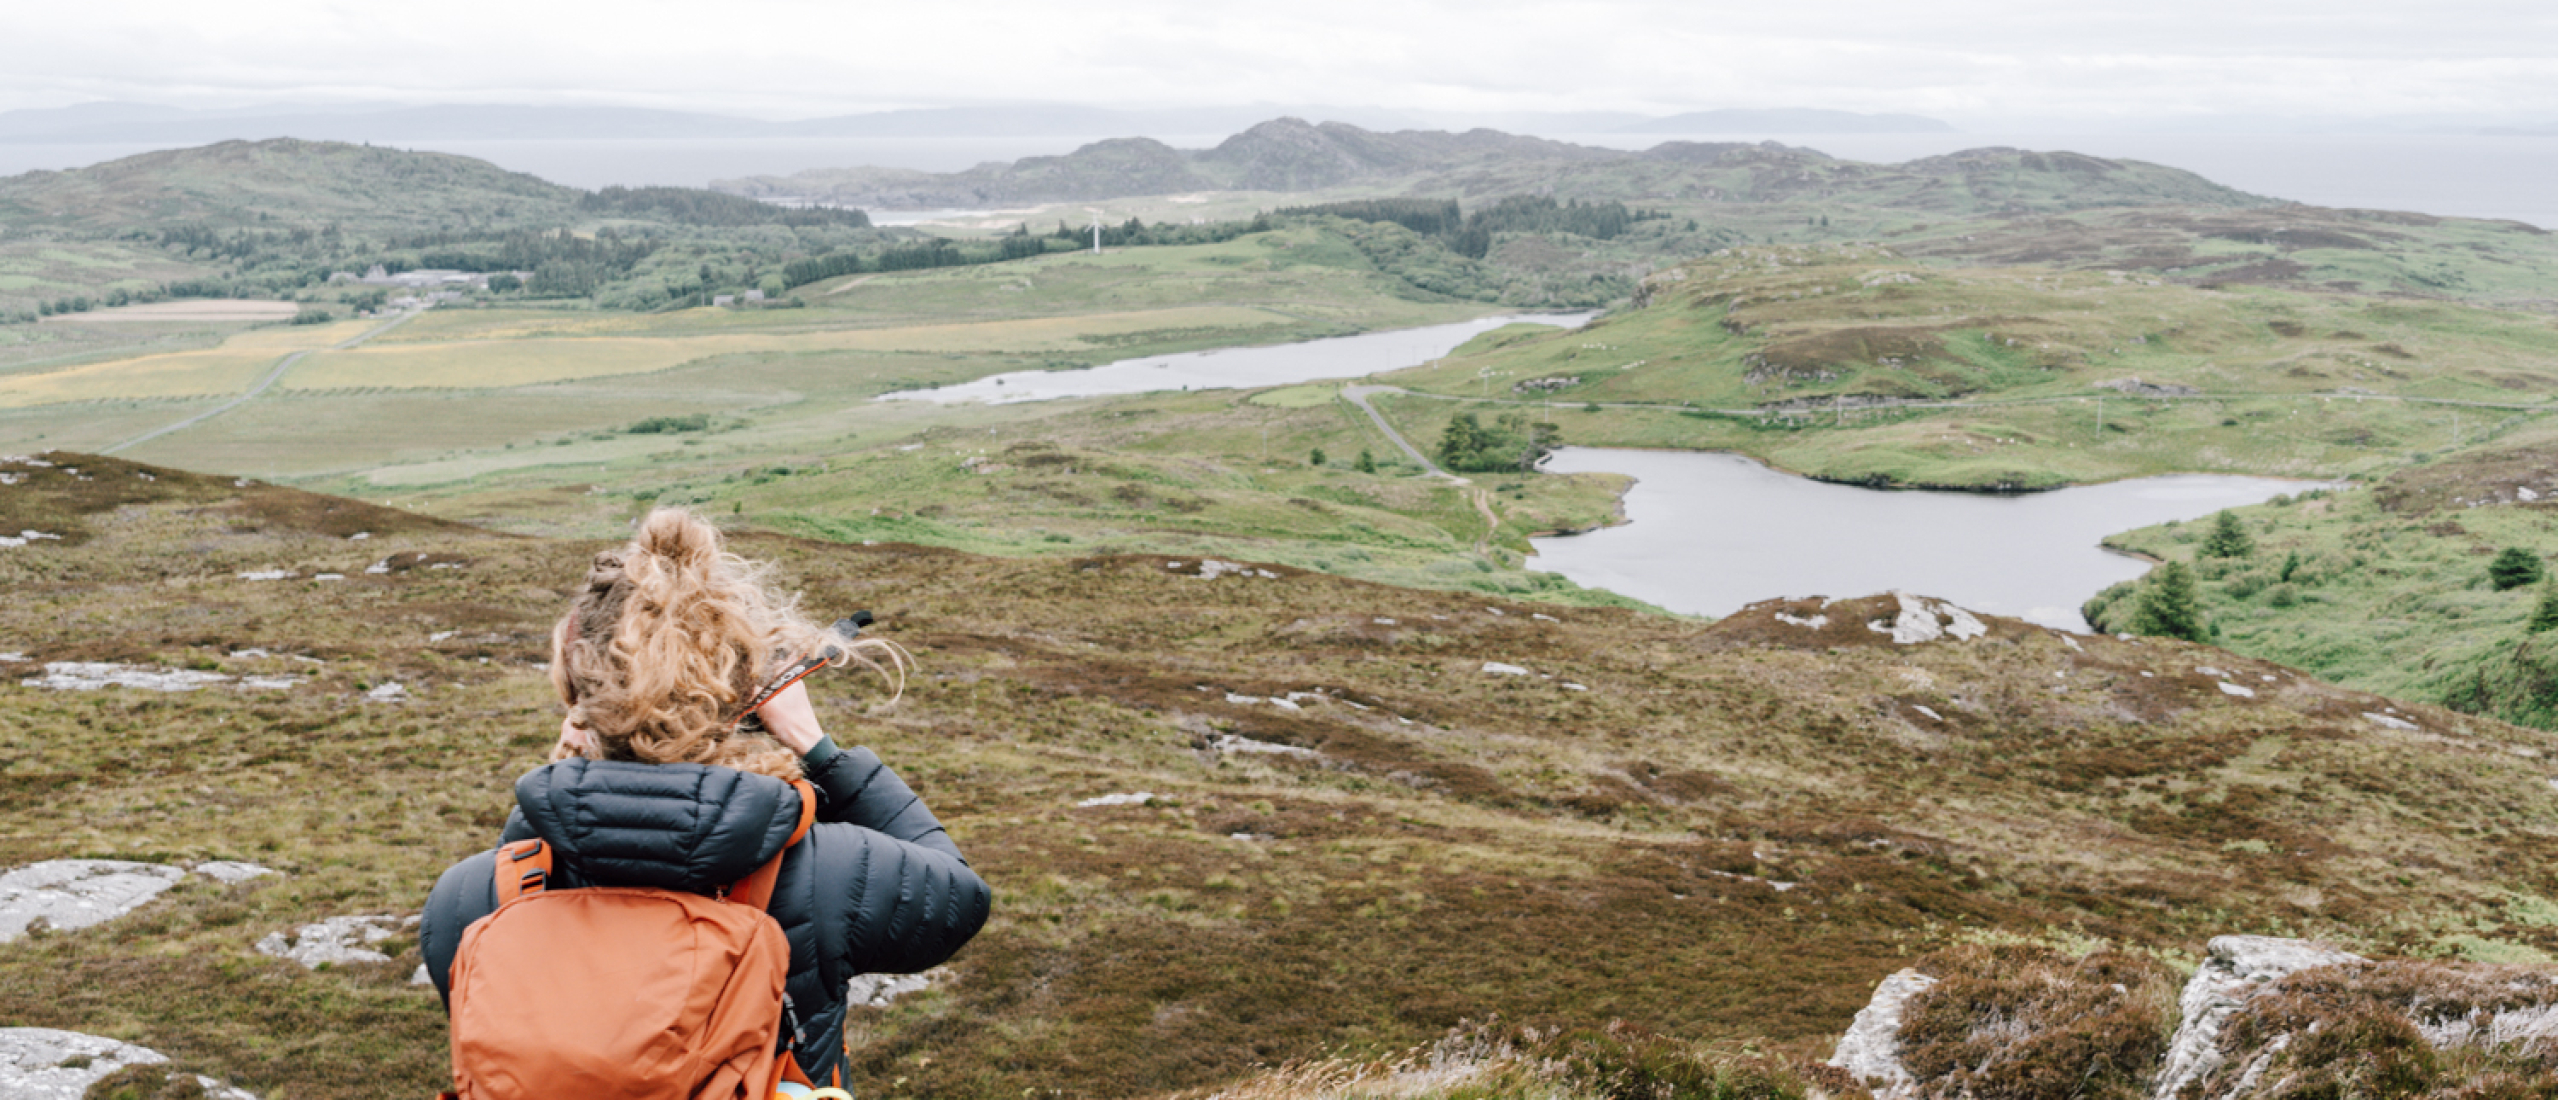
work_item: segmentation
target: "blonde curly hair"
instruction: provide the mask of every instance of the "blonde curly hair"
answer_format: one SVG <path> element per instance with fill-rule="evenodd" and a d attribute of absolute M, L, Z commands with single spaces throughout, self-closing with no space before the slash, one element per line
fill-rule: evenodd
<path fill-rule="evenodd" d="M 575 728 L 587 734 L 583 748 L 563 742 L 552 759 L 575 756 L 635 762 L 708 764 L 791 780 L 803 775 L 799 755 L 770 737 L 739 730 L 739 711 L 777 667 L 836 645 L 844 651 L 832 664 L 857 662 L 892 679 L 900 695 L 909 660 L 902 649 L 881 638 L 846 639 L 809 621 L 798 609 L 796 596 L 775 593 L 767 583 L 768 567 L 725 551 L 717 528 L 678 507 L 650 511 L 629 545 L 595 555 L 584 586 L 552 631 L 550 676 Z"/>

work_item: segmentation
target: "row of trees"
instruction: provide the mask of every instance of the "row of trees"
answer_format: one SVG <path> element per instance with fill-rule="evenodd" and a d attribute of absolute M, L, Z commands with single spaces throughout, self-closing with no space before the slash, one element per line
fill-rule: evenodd
<path fill-rule="evenodd" d="M 1596 240 L 1610 240 L 1622 235 L 1637 222 L 1670 217 L 1665 211 L 1632 209 L 1617 201 L 1556 200 L 1550 196 L 1512 195 L 1471 212 L 1464 212 L 1456 200 L 1403 198 L 1359 200 L 1285 208 L 1276 212 L 1281 215 L 1328 216 L 1398 225 L 1435 240 L 1457 254 L 1478 260 L 1487 256 L 1497 233 L 1566 233 Z"/>
<path fill-rule="evenodd" d="M 1456 472 L 1492 472 L 1526 470 L 1563 444 L 1558 426 L 1548 422 L 1531 422 L 1523 413 L 1504 413 L 1489 425 L 1483 424 L 1476 413 L 1458 413 L 1445 428 L 1437 448 L 1437 458 L 1442 466 Z"/>
<path fill-rule="evenodd" d="M 824 207 L 785 207 L 742 196 L 696 188 L 610 186 L 580 196 L 575 206 L 581 213 L 708 227 L 736 227 L 762 225 L 793 227 L 825 226 L 867 228 L 872 224 L 865 210 Z"/>

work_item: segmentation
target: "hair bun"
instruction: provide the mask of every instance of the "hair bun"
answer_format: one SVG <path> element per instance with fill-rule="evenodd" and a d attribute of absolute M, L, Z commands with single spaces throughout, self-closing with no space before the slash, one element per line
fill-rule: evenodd
<path fill-rule="evenodd" d="M 721 547 L 717 529 L 680 508 L 654 509 L 644 520 L 633 544 L 641 551 L 663 559 L 680 569 L 706 569 L 716 558 Z"/>
<path fill-rule="evenodd" d="M 599 595 L 606 592 L 625 577 L 625 554 L 617 549 L 600 552 L 591 561 L 586 583 L 588 590 Z"/>

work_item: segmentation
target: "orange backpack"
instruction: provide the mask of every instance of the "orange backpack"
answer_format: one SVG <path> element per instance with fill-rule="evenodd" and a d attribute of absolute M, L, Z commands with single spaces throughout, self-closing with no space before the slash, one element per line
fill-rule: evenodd
<path fill-rule="evenodd" d="M 782 1080 L 809 1084 L 790 1051 L 775 1054 L 783 1030 L 789 949 L 781 928 L 766 912 L 783 855 L 778 854 L 717 898 L 656 887 L 593 887 L 547 891 L 553 855 L 545 841 L 528 839 L 500 848 L 496 874 L 499 907 L 464 931 L 450 975 L 453 1096 L 463 1100 L 559 1100 L 564 1097 L 706 1100 L 771 1100 Z M 806 782 L 794 782 L 801 799 L 800 821 L 783 853 L 806 836 L 814 819 L 816 796 Z"/>

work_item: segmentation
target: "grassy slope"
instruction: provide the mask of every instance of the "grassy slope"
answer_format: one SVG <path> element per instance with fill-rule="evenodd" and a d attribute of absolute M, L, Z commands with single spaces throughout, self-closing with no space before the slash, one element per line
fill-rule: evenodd
<path fill-rule="evenodd" d="M 2385 396 L 2537 408 L 2558 386 L 2542 350 L 2558 331 L 2546 317 L 2459 305 L 2256 288 L 2200 289 L 2137 276 L 2034 268 L 1930 268 L 1868 245 L 1738 249 L 1651 276 L 1649 304 L 1572 333 L 1495 332 L 1433 366 L 1383 377 L 1417 391 L 1534 404 L 1574 442 L 1738 450 L 1817 477 L 1888 485 L 2047 486 L 2185 469 L 2320 477 L 2388 470 L 2407 455 L 2448 446 L 2461 415 L 2471 436 L 2516 410 L 2390 401 Z M 2199 390 L 2196 400 L 2137 400 L 2099 384 L 2129 379 Z M 1458 405 L 1407 401 L 1398 405 L 1429 438 Z M 1836 409 L 1836 401 L 1967 402 L 1962 408 Z M 1703 418 L 1682 413 L 1684 405 L 1754 414 Z"/>
<path fill-rule="evenodd" d="M 2403 705 L 2423 734 L 2396 734 L 2359 716 L 2390 704 L 2268 665 L 2174 642 L 2080 642 L 2004 620 L 1977 643 L 1897 647 L 1865 626 L 1889 601 L 1837 604 L 1820 631 L 1780 623 L 1769 606 L 1709 626 L 1616 610 L 1549 610 L 1304 574 L 1204 580 L 1156 555 L 1018 559 L 750 537 L 824 608 L 871 607 L 924 664 L 904 704 L 879 709 L 873 684 L 822 682 L 822 711 L 846 740 L 875 745 L 929 797 L 1000 895 L 997 918 L 937 989 L 862 1015 L 852 1035 L 862 1095 L 1018 1096 L 1026 1088 L 1137 1095 L 1207 1085 L 1302 1055 L 1391 1051 L 1487 1013 L 1544 1027 L 1624 1021 L 1673 1035 L 1818 1058 L 1878 977 L 1926 951 L 1961 942 L 2111 943 L 2177 960 L 2223 931 L 2318 935 L 2378 953 L 2558 950 L 2558 933 L 2535 920 L 2558 894 L 2550 837 L 2549 734 Z M 35 657 L 309 673 L 291 692 L 57 693 L 0 684 L 0 857 L 253 858 L 289 875 L 232 891 L 196 882 L 107 930 L 33 937 L 0 950 L 0 1017 L 138 1040 L 274 1098 L 415 1095 L 436 1087 L 443 1051 L 437 1000 L 404 982 L 417 957 L 314 973 L 248 951 L 259 935 L 327 915 L 413 911 L 442 865 L 489 842 L 513 775 L 537 762 L 554 723 L 537 666 L 544 625 L 595 544 L 483 534 L 390 509 L 60 455 L 81 474 L 29 468 L 0 519 L 73 537 L 0 553 L 13 601 L 0 611 L 0 638 Z M 1208 750 L 1224 733 L 1318 750 L 1322 765 Z M 1141 789 L 1165 797 L 1152 806 L 1076 809 L 1078 799 Z M 346 581 L 241 582 L 236 572 L 344 572 Z M 354 697 L 384 680 L 407 684 L 412 702 L 365 705 Z M 2194 669 L 2208 663 L 2258 690 L 2236 700 Z M 1312 692 L 1295 712 L 1227 697 Z M 1485 660 L 1526 665 L 1529 677 L 1485 675 Z M 228 655 L 249 645 L 326 662 Z"/>
<path fill-rule="evenodd" d="M 1334 234 L 1301 227 L 1212 246 L 1056 256 L 1022 263 L 837 280 L 808 287 L 806 310 L 629 315 L 515 310 L 437 310 L 356 351 L 324 352 L 298 364 L 272 396 L 141 449 L 140 457 L 236 473 L 298 475 L 305 483 L 528 531 L 613 531 L 638 500 L 688 501 L 722 513 L 746 510 L 777 527 L 844 540 L 901 539 L 1000 553 L 1075 552 L 1097 545 L 1272 559 L 1378 579 L 1585 600 L 1610 599 L 1519 568 L 1529 533 L 1597 525 L 1613 514 L 1613 478 L 1514 478 L 1498 484 L 1501 528 L 1491 533 L 1465 494 L 1391 461 L 1375 476 L 1348 468 L 1362 449 L 1386 459 L 1394 449 L 1327 387 L 1301 388 L 1273 403 L 1241 391 L 998 407 L 871 403 L 877 393 L 1024 369 L 1067 367 L 1220 344 L 1271 342 L 1460 319 L 1484 307 L 1407 298 Z M 135 401 L 145 381 L 161 393 L 220 393 L 278 356 L 283 333 L 306 345 L 335 342 L 334 329 L 270 329 L 234 337 L 221 350 L 0 378 L 0 427 L 0 446 L 107 445 L 199 409 L 201 401 Z M 635 436 L 619 430 L 651 417 L 713 413 L 709 431 Z M 104 396 L 67 425 L 49 399 Z M 1064 449 L 1034 462 L 1002 460 L 1008 449 L 1035 444 Z M 982 451 L 1009 469 L 970 473 L 958 463 Z M 1333 463 L 1316 470 L 1306 460 L 1319 447 Z"/>
<path fill-rule="evenodd" d="M 2207 522 L 2146 528 L 2114 536 L 2109 543 L 2147 555 L 2197 562 L 2206 612 L 2227 648 L 2291 664 L 2343 685 L 2448 704 L 2546 728 L 2558 726 L 2546 636 L 2530 635 L 2525 624 L 2542 591 L 2537 585 L 2497 592 L 2487 578 L 2487 564 L 2502 548 L 2522 547 L 2548 560 L 2558 556 L 2558 536 L 2546 504 L 2529 502 L 2558 488 L 2558 431 L 2539 422 L 2468 450 L 2399 471 L 2374 486 L 2319 499 L 2235 510 L 2255 541 L 2255 552 L 2241 559 L 2197 559 Z M 2130 603 L 2108 616 L 2116 627 L 2129 622 Z M 2281 574 L 2296 555 L 2288 582 Z"/>
<path fill-rule="evenodd" d="M 1911 254 L 1968 263 L 2061 265 L 2147 272 L 2202 283 L 2265 283 L 2548 307 L 2558 296 L 2558 240 L 2545 230 L 2516 222 L 2438 217 L 2424 214 L 2286 206 L 2245 210 L 2102 210 L 1909 226 L 1888 235 L 1894 245 Z"/>

